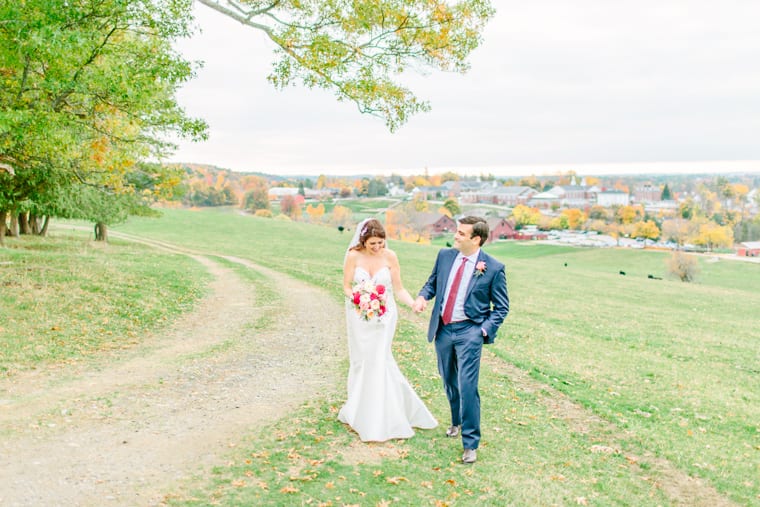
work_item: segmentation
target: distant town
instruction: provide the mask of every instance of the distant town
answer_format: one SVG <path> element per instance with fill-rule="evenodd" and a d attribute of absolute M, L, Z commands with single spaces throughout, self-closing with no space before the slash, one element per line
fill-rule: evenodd
<path fill-rule="evenodd" d="M 747 257 L 760 256 L 760 174 L 702 175 L 646 175 L 602 176 L 582 175 L 572 172 L 540 177 L 500 178 L 490 175 L 463 178 L 454 173 L 410 176 L 292 177 L 239 173 L 207 166 L 183 165 L 186 177 L 178 198 L 184 205 L 199 206 L 235 205 L 257 217 L 305 221 L 347 228 L 365 216 L 375 215 L 383 221 L 391 238 L 417 242 L 428 242 L 455 230 L 455 219 L 462 214 L 480 214 L 489 220 L 492 232 L 490 240 L 555 241 L 582 246 L 625 246 L 633 248 L 664 248 L 691 251 L 721 251 Z"/>

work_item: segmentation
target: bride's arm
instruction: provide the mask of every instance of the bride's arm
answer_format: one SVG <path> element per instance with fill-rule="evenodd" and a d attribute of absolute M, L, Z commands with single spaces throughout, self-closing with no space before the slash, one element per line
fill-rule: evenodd
<path fill-rule="evenodd" d="M 396 255 L 393 251 L 386 249 L 388 257 L 388 262 L 390 269 L 394 292 L 397 300 L 411 307 L 413 306 L 414 300 L 409 293 L 404 287 L 401 280 L 400 269 L 400 264 Z"/>
<path fill-rule="evenodd" d="M 344 265 L 343 278 L 343 285 L 344 293 L 347 298 L 352 299 L 353 297 L 352 287 L 353 281 L 353 277 L 356 265 L 356 257 L 357 255 L 355 251 L 349 251 L 345 259 Z"/>

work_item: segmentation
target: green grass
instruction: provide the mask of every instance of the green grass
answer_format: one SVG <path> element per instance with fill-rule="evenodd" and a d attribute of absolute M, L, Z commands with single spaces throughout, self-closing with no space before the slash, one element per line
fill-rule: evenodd
<path fill-rule="evenodd" d="M 0 373 L 8 375 L 45 364 L 79 360 L 92 354 L 134 346 L 140 343 L 145 335 L 166 325 L 180 314 L 191 310 L 195 301 L 205 293 L 206 274 L 195 262 L 184 256 L 161 253 L 143 246 L 114 241 L 109 245 L 95 244 L 80 233 L 71 232 L 47 238 L 27 237 L 6 240 L 7 248 L 0 249 L 0 284 L 3 296 L 3 317 L 0 321 Z"/>
<path fill-rule="evenodd" d="M 760 305 L 760 265 L 700 257 L 700 274 L 696 283 L 685 284 L 667 277 L 666 252 L 614 249 L 585 249 L 526 243 L 501 242 L 486 249 L 507 264 L 512 311 L 495 346 L 489 347 L 498 357 L 527 371 L 537 382 L 562 392 L 607 423 L 610 443 L 627 453 L 665 458 L 684 473 L 708 480 L 721 492 L 742 504 L 758 503 L 760 459 L 760 350 L 755 315 Z M 495 498 L 516 498 L 515 503 L 572 503 L 581 496 L 604 505 L 628 502 L 625 495 L 634 494 L 638 504 L 657 505 L 664 501 L 656 494 L 650 498 L 651 482 L 643 489 L 631 469 L 623 473 L 623 486 L 610 487 L 592 478 L 619 473 L 623 455 L 588 455 L 594 436 L 582 436 L 556 421 L 546 422 L 545 404 L 519 391 L 504 399 L 489 391 L 496 380 L 487 376 L 482 380 L 487 427 L 503 427 L 507 442 L 493 434 L 484 438 L 487 475 L 508 474 L 507 485 L 493 485 Z M 321 286 L 340 298 L 341 261 L 348 237 L 335 229 L 244 217 L 219 210 L 191 218 L 206 233 L 202 239 L 186 236 L 192 214 L 180 211 L 167 211 L 164 225 L 143 220 L 126 225 L 131 232 L 144 231 L 174 241 L 219 248 L 223 234 L 236 235 L 224 249 Z M 433 353 L 424 340 L 425 319 L 411 318 L 414 325 L 398 335 L 397 348 L 411 348 L 412 360 L 396 353 L 402 368 L 427 391 L 436 392 L 438 383 L 433 363 L 415 373 L 416 358 Z M 439 247 L 390 242 L 400 257 L 405 285 L 414 293 L 426 279 Z M 429 465 L 456 457 L 451 448 L 430 458 L 426 437 L 405 443 L 423 458 L 411 474 L 417 484 L 430 474 Z M 489 501 L 486 482 L 464 476 L 457 479 L 465 485 Z M 318 414 L 326 408 L 320 403 L 304 418 L 326 424 Z M 424 488 L 403 482 L 392 491 L 411 489 L 426 499 Z M 541 473 L 564 476 L 554 491 Z M 445 419 L 446 410 L 438 396 L 434 405 L 440 418 Z M 515 423 L 514 410 L 526 415 L 527 427 Z M 565 449 L 555 463 L 551 459 L 555 449 Z M 534 473 L 520 472 L 515 459 Z M 374 487 L 385 493 L 390 487 L 382 482 Z M 332 433 L 342 434 L 341 426 L 333 422 Z M 294 497 L 301 503 L 317 493 Z M 273 506 L 278 500 L 278 487 L 271 495 Z M 324 489 L 327 478 L 313 483 Z M 280 488 L 293 482 L 281 477 Z M 567 479 L 569 470 L 578 475 L 574 480 Z M 438 490 L 435 498 L 449 498 Z M 649 273 L 663 280 L 648 279 Z"/>
<path fill-rule="evenodd" d="M 496 505 L 676 505 L 680 499 L 668 497 L 662 484 L 671 480 L 658 467 L 665 459 L 676 472 L 702 479 L 739 505 L 760 505 L 760 350 L 756 316 L 760 303 L 760 265 L 700 257 L 700 274 L 696 283 L 685 284 L 667 277 L 666 253 L 610 249 L 587 249 L 504 242 L 486 247 L 488 251 L 506 263 L 512 308 L 495 344 L 486 348 L 497 357 L 484 365 L 481 380 L 484 431 L 478 463 L 469 468 L 458 464 L 459 443 L 441 437 L 441 429 L 420 432 L 415 438 L 386 445 L 358 444 L 373 457 L 360 461 L 348 459 L 357 438 L 335 419 L 344 397 L 343 385 L 306 405 L 296 413 L 250 435 L 249 442 L 211 475 L 182 490 L 171 502 L 178 505 L 360 505 Z M 162 219 L 134 219 L 115 230 L 148 236 L 214 254 L 235 255 L 291 275 L 322 288 L 339 301 L 343 253 L 351 234 L 333 228 L 239 215 L 234 209 L 196 211 L 166 210 Z M 393 349 L 400 366 L 442 424 L 448 425 L 446 404 L 435 368 L 434 349 L 425 341 L 426 318 L 407 314 L 401 321 Z M 399 255 L 405 286 L 414 294 L 427 278 L 439 247 L 389 242 Z M 130 257 L 118 252 L 138 247 L 114 243 L 104 254 L 123 263 Z M 561 409 L 564 396 L 577 407 L 571 415 Z M 338 332 L 343 332 L 342 316 L 335 316 Z M 265 280 L 249 280 L 260 290 Z M 594 452 L 601 447 L 615 452 Z"/>

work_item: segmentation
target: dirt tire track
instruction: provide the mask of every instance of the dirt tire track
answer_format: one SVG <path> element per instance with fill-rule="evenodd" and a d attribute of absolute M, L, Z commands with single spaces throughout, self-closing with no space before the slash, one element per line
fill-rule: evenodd
<path fill-rule="evenodd" d="M 287 294 L 288 305 L 276 307 L 255 300 L 253 289 L 232 271 L 202 255 L 161 242 L 139 239 L 143 243 L 194 257 L 214 276 L 210 293 L 193 312 L 180 318 L 166 333 L 144 339 L 143 344 L 114 358 L 76 371 L 50 370 L 23 373 L 0 382 L 0 426 L 3 436 L 0 446 L 0 504 L 4 506 L 158 505 L 173 486 L 223 461 L 226 454 L 244 435 L 283 416 L 307 400 L 338 388 L 342 380 L 340 361 L 346 357 L 344 331 L 338 319 L 318 318 L 314 316 L 342 315 L 342 307 L 318 289 L 245 260 L 229 258 L 263 274 L 278 293 Z M 257 330 L 256 320 L 266 314 L 273 324 Z M 112 235 L 132 240 L 137 238 L 116 234 Z"/>

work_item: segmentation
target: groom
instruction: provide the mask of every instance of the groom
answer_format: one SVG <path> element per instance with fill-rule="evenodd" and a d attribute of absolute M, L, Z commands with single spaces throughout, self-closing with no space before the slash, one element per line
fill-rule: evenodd
<path fill-rule="evenodd" d="M 462 461 L 467 464 L 475 463 L 480 439 L 480 403 L 478 384 L 482 345 L 493 343 L 498 329 L 509 312 L 509 303 L 504 264 L 484 252 L 480 248 L 488 238 L 489 228 L 484 218 L 468 216 L 459 220 L 454 239 L 454 248 L 440 250 L 431 275 L 419 293 L 412 309 L 419 313 L 425 310 L 428 300 L 435 298 L 428 333 L 428 341 L 435 341 L 439 370 L 451 408 L 451 424 L 445 435 L 455 437 L 461 434 L 464 451 Z"/>

